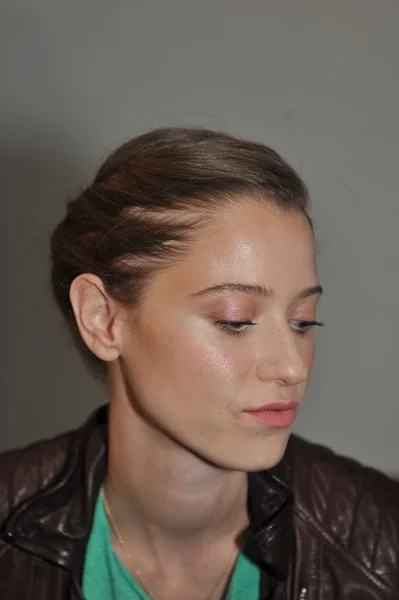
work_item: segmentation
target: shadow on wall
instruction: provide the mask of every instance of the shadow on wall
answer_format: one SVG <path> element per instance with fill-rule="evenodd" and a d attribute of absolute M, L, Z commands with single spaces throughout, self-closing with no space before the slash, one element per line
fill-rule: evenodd
<path fill-rule="evenodd" d="M 1 300 L 2 338 L 2 391 L 0 403 L 0 450 L 22 444 L 41 437 L 54 434 L 80 423 L 91 409 L 100 402 L 98 391 L 81 364 L 52 298 L 50 288 L 49 238 L 54 227 L 64 214 L 66 200 L 74 195 L 82 178 L 78 168 L 60 152 L 35 140 L 34 146 L 23 139 L 6 144 L 0 151 L 0 168 L 3 193 L 3 217 L 1 221 L 2 291 Z"/>

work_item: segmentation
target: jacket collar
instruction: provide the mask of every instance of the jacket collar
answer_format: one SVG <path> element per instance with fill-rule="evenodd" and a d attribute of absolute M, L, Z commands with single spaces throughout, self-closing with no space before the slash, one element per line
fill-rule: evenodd
<path fill-rule="evenodd" d="M 93 413 L 83 427 L 70 434 L 70 446 L 64 469 L 49 486 L 30 498 L 13 513 L 5 525 L 6 534 L 19 547 L 74 572 L 78 577 L 82 573 L 86 548 L 92 525 L 95 506 L 101 485 L 106 475 L 107 457 L 108 404 Z M 287 576 L 291 559 L 293 543 L 292 496 L 286 484 L 269 471 L 248 474 L 248 504 L 254 530 L 249 549 L 271 575 L 283 578 Z"/>

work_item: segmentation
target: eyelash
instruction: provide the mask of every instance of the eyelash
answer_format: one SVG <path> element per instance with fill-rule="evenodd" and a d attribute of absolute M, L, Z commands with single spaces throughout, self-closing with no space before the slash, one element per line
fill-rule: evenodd
<path fill-rule="evenodd" d="M 241 330 L 235 329 L 235 327 L 252 326 L 256 324 L 255 322 L 251 321 L 237 321 L 217 320 L 215 324 L 219 326 L 222 330 L 226 331 L 234 336 L 238 337 L 244 334 L 246 329 Z"/>
<path fill-rule="evenodd" d="M 248 326 L 256 325 L 256 322 L 252 321 L 234 321 L 218 320 L 214 323 L 217 325 L 223 330 L 234 336 L 239 337 L 243 335 L 246 331 Z M 303 336 L 312 328 L 318 326 L 320 327 L 325 325 L 325 322 L 298 320 L 294 320 L 289 323 L 294 324 L 297 329 L 294 328 L 294 330 L 298 335 Z M 240 330 L 234 328 L 244 327 L 245 325 L 245 329 Z"/>
<path fill-rule="evenodd" d="M 315 327 L 321 327 L 325 325 L 325 324 L 326 323 L 313 320 L 309 321 L 303 320 L 293 320 L 290 325 L 295 324 L 300 329 L 293 329 L 300 335 L 305 335 L 307 331 L 308 331 Z"/>

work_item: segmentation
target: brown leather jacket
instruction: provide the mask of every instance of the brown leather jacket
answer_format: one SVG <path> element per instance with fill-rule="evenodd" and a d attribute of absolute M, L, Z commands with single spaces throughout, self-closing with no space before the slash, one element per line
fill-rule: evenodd
<path fill-rule="evenodd" d="M 252 541 L 252 551 L 262 563 L 264 578 L 275 583 L 273 600 L 399 600 L 399 484 L 373 470 L 365 468 L 324 448 L 291 436 L 284 458 L 273 471 L 249 474 L 249 508 L 257 532 Z M 83 598 L 79 585 L 81 578 L 86 546 L 91 527 L 95 502 L 106 471 L 107 407 L 102 407 L 78 430 L 0 456 L 0 600 L 75 600 Z"/>

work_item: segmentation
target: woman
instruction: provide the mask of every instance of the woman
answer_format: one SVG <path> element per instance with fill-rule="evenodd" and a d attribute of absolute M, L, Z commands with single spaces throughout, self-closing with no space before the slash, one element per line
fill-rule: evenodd
<path fill-rule="evenodd" d="M 316 273 L 313 230 L 306 187 L 296 173 L 272 149 L 206 130 L 166 129 L 148 133 L 125 144 L 104 163 L 90 187 L 69 204 L 67 215 L 52 236 L 52 283 L 55 296 L 80 349 L 96 373 L 107 381 L 110 403 L 95 413 L 80 430 L 3 455 L 0 461 L 1 485 L 0 600 L 73 599 L 217 600 L 318 599 L 370 600 L 399 598 L 399 486 L 381 474 L 290 435 L 297 411 L 301 407 L 312 369 L 317 305 L 322 290 Z"/>

